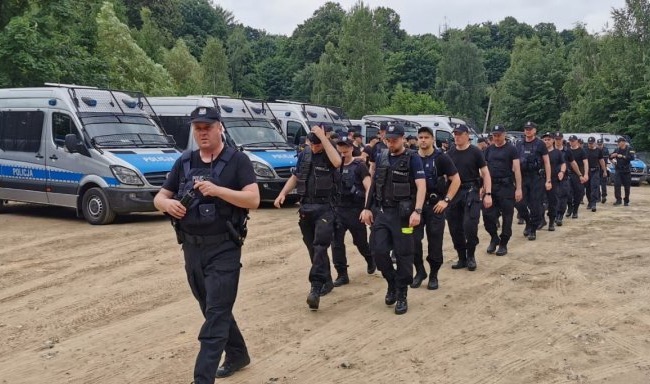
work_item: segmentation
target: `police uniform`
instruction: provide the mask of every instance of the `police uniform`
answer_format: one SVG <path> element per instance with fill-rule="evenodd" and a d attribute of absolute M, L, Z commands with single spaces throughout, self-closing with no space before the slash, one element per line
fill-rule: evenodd
<path fill-rule="evenodd" d="M 348 266 L 347 262 L 345 242 L 345 234 L 348 230 L 353 238 L 353 243 L 366 261 L 368 274 L 373 274 L 377 268 L 372 257 L 367 237 L 367 228 L 359 219 L 361 212 L 364 207 L 366 191 L 362 181 L 370 175 L 368 169 L 363 161 L 354 158 L 349 164 L 344 164 L 340 170 L 338 191 L 335 201 L 335 226 L 332 244 L 332 257 L 334 266 L 338 274 L 337 278 L 334 282 L 334 287 L 349 283 L 349 279 L 347 271 Z M 336 145 L 352 145 L 349 139 L 345 138 Z"/>
<path fill-rule="evenodd" d="M 615 179 L 614 188 L 616 201 L 615 201 L 614 205 L 620 205 L 622 201 L 624 202 L 625 206 L 629 206 L 629 201 L 631 185 L 631 170 L 630 163 L 635 157 L 628 144 L 623 150 L 619 147 L 611 154 L 616 156 L 615 173 L 614 177 Z M 621 186 L 623 186 L 625 195 L 623 200 L 621 194 Z M 618 142 L 625 141 L 623 138 L 619 138 Z M 619 154 L 622 157 L 618 157 Z"/>
<path fill-rule="evenodd" d="M 610 162 L 609 159 L 610 155 L 609 151 L 607 147 L 603 146 L 601 149 L 605 163 L 606 167 L 607 176 L 603 177 L 601 175 L 600 189 L 601 187 L 601 204 L 605 204 L 607 200 L 607 184 L 610 174 L 609 170 L 607 166 Z M 598 139 L 596 144 L 602 145 L 604 140 Z"/>
<path fill-rule="evenodd" d="M 430 268 L 429 280 L 427 288 L 432 290 L 438 288 L 438 272 L 443 263 L 443 238 L 445 226 L 445 212 L 438 213 L 434 212 L 434 208 L 439 201 L 444 200 L 449 204 L 452 200 L 447 196 L 448 188 L 448 178 L 458 174 L 457 170 L 451 159 L 440 149 L 435 149 L 430 156 L 420 156 L 423 165 L 426 183 L 426 197 L 422 212 L 420 225 L 415 228 L 414 233 L 415 246 L 414 263 L 416 274 L 411 288 L 418 288 L 427 275 L 424 266 L 422 241 L 426 232 L 428 246 L 426 259 Z M 427 130 L 433 137 L 433 133 L 429 128 L 423 127 L 418 131 Z"/>
<path fill-rule="evenodd" d="M 581 176 L 585 175 L 588 170 L 584 168 L 584 161 L 587 157 L 587 155 L 581 144 L 576 148 L 568 148 L 572 153 L 574 160 L 577 164 L 580 174 L 572 172 L 570 176 L 571 189 L 572 195 L 569 200 L 568 207 L 567 217 L 578 218 L 578 213 L 579 207 L 585 195 L 585 188 L 580 179 Z M 572 135 L 569 139 L 570 141 L 574 141 L 578 140 L 576 136 Z"/>
<path fill-rule="evenodd" d="M 219 198 L 202 196 L 194 187 L 195 181 L 208 179 L 217 185 L 234 190 L 242 190 L 245 186 L 256 183 L 256 179 L 251 162 L 246 155 L 229 147 L 224 147 L 218 157 L 207 163 L 202 160 L 198 151 L 187 151 L 177 160 L 161 188 L 173 193 L 188 208 L 183 219 L 174 221 L 178 239 L 182 243 L 187 277 L 192 293 L 197 300 L 205 320 L 199 334 L 200 348 L 196 361 L 194 376 L 196 384 L 213 383 L 215 376 L 232 374 L 238 368 L 247 365 L 250 361 L 246 345 L 232 313 L 237 294 L 241 263 L 241 240 L 245 233 L 247 210 L 235 206 Z M 224 350 L 226 354 L 224 365 L 226 371 L 216 371 Z M 210 111 L 215 114 L 214 118 L 218 120 L 218 113 Z"/>
<path fill-rule="evenodd" d="M 585 186 L 585 190 L 588 201 L 588 205 L 587 209 L 590 209 L 595 212 L 596 210 L 596 205 L 601 199 L 601 181 L 602 171 L 600 161 L 604 161 L 603 152 L 600 148 L 595 147 L 593 148 L 587 148 L 586 150 L 589 170 L 588 169 L 589 180 Z M 595 144 L 596 141 L 594 137 L 588 137 L 588 144 Z"/>
<path fill-rule="evenodd" d="M 566 170 L 566 165 L 564 153 L 562 151 L 555 148 L 553 143 L 552 147 L 548 152 L 551 174 L 551 181 L 552 187 L 550 190 L 546 190 L 547 203 L 548 229 L 550 231 L 554 231 L 557 217 L 558 215 L 558 203 L 559 199 L 558 196 L 562 193 L 561 189 L 563 188 L 559 176 L 561 171 L 564 177 Z M 553 139 L 553 135 L 549 132 L 546 132 L 543 137 L 549 137 Z"/>
<path fill-rule="evenodd" d="M 495 253 L 499 256 L 504 256 L 507 252 L 507 246 L 512 234 L 512 226 L 514 214 L 515 202 L 515 180 L 513 170 L 513 162 L 519 159 L 519 155 L 516 147 L 507 141 L 501 146 L 497 146 L 493 144 L 487 147 L 484 152 L 485 158 L 492 182 L 492 197 L 493 205 L 489 208 L 483 208 L 484 227 L 492 239 L 487 250 L 488 253 Z M 493 132 L 505 132 L 505 127 L 498 125 L 494 127 Z M 500 215 L 502 218 L 501 235 L 498 234 L 498 219 Z"/>
<path fill-rule="evenodd" d="M 566 165 L 566 170 L 561 180 L 558 181 L 556 197 L 557 195 L 557 206 L 555 223 L 558 227 L 563 225 L 563 219 L 564 215 L 567 210 L 568 200 L 572 197 L 570 177 L 573 172 L 571 165 L 574 161 L 572 152 L 569 147 L 564 145 L 560 148 L 554 147 L 562 153 L 563 159 Z M 555 132 L 555 138 L 563 138 L 563 134 L 560 132 Z"/>
<path fill-rule="evenodd" d="M 543 156 L 548 154 L 545 144 L 539 138 L 535 137 L 530 143 L 524 139 L 517 143 L 517 148 L 520 160 L 522 179 L 522 200 L 517 204 L 520 215 L 527 225 L 524 234 L 530 240 L 536 240 L 536 232 L 542 221 L 543 210 L 542 203 L 545 187 L 545 181 L 542 175 L 544 168 Z M 533 128 L 535 123 L 529 123 Z"/>
<path fill-rule="evenodd" d="M 370 243 L 372 254 L 378 268 L 387 282 L 388 288 L 385 300 L 386 305 L 396 304 L 395 313 L 400 314 L 405 313 L 407 309 L 407 290 L 413 279 L 413 266 L 414 250 L 413 229 L 409 227 L 409 219 L 415 208 L 416 190 L 415 179 L 424 179 L 424 174 L 419 156 L 408 149 L 404 149 L 400 155 L 394 156 L 386 149 L 379 153 L 376 159 L 376 170 L 374 175 L 369 199 L 366 203 L 366 209 L 372 209 L 374 220 L 371 230 Z M 387 137 L 398 137 L 404 134 L 403 128 L 398 126 L 390 126 L 387 131 Z M 396 259 L 397 269 L 394 268 L 389 254 L 393 249 Z"/>

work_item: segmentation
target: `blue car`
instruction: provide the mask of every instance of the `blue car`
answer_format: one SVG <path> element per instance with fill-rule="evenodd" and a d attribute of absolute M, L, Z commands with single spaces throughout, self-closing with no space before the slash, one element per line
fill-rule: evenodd
<path fill-rule="evenodd" d="M 637 186 L 646 181 L 650 183 L 650 179 L 648 177 L 648 167 L 645 162 L 638 158 L 636 158 L 630 163 L 631 169 L 631 185 Z M 614 164 L 608 164 L 609 175 L 608 184 L 613 184 L 614 180 L 615 171 Z"/>

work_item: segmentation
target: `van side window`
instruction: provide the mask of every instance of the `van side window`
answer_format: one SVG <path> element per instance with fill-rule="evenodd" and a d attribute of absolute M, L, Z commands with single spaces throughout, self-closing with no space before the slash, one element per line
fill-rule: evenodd
<path fill-rule="evenodd" d="M 159 116 L 160 122 L 163 129 L 167 134 L 172 136 L 176 143 L 177 148 L 184 150 L 188 147 L 189 136 L 190 132 L 190 126 L 189 117 L 185 116 Z"/>
<path fill-rule="evenodd" d="M 40 149 L 43 128 L 44 112 L 40 111 L 5 111 L 0 114 L 0 148 L 6 151 L 11 151 L 37 153 Z"/>
<path fill-rule="evenodd" d="M 287 124 L 287 136 L 288 140 L 293 142 L 294 144 L 298 144 L 301 136 L 304 136 L 304 132 L 302 124 L 299 123 L 294 121 L 288 121 Z"/>
<path fill-rule="evenodd" d="M 435 135 L 436 145 L 439 148 L 443 147 L 442 146 L 442 142 L 445 142 L 452 138 L 452 136 L 449 132 L 445 131 L 438 130 Z"/>
<path fill-rule="evenodd" d="M 80 135 L 73 120 L 69 115 L 56 112 L 52 114 L 52 133 L 54 142 L 57 146 L 62 147 L 65 145 L 65 136 L 68 134 L 74 134 L 80 139 L 81 139 Z"/>

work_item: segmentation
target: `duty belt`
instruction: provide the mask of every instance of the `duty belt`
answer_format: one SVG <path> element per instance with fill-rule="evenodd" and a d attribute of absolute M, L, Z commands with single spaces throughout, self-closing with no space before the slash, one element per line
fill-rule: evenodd
<path fill-rule="evenodd" d="M 492 182 L 495 184 L 512 184 L 513 182 L 513 181 L 512 177 L 507 177 L 503 178 L 492 178 Z"/>
<path fill-rule="evenodd" d="M 331 200 L 330 197 L 304 197 L 300 200 L 302 204 L 329 204 Z"/>
<path fill-rule="evenodd" d="M 595 168 L 589 168 L 589 171 L 592 172 L 599 170 L 599 168 L 597 167 L 593 167 Z"/>
<path fill-rule="evenodd" d="M 216 235 L 193 235 L 180 231 L 180 237 L 183 242 L 198 246 L 205 245 L 210 245 L 219 244 L 231 239 L 230 233 L 224 233 Z"/>
<path fill-rule="evenodd" d="M 478 182 L 474 181 L 469 182 L 461 183 L 460 189 L 469 189 L 478 187 Z"/>

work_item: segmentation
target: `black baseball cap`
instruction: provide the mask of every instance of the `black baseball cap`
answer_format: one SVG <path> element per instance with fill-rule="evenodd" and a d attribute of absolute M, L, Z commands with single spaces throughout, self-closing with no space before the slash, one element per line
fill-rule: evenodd
<path fill-rule="evenodd" d="M 407 140 L 417 140 L 418 138 L 416 136 L 412 135 L 408 135 L 407 138 Z"/>
<path fill-rule="evenodd" d="M 492 133 L 505 133 L 506 131 L 506 130 L 505 126 L 501 125 L 495 125 L 492 130 Z"/>
<path fill-rule="evenodd" d="M 385 138 L 394 138 L 403 137 L 405 132 L 403 127 L 397 125 L 392 125 L 387 128 L 386 134 Z"/>
<path fill-rule="evenodd" d="M 211 124 L 215 122 L 220 121 L 220 113 L 217 108 L 207 107 L 198 107 L 192 111 L 190 115 L 190 122 L 193 123 L 197 122 L 202 123 L 206 123 Z"/>
<path fill-rule="evenodd" d="M 356 130 L 353 134 L 353 138 L 362 138 L 365 136 L 360 133 L 361 132 L 356 132 Z"/>
<path fill-rule="evenodd" d="M 627 142 L 627 140 L 623 137 L 619 137 L 617 140 L 617 142 Z"/>
<path fill-rule="evenodd" d="M 552 132 L 546 132 L 544 133 L 543 133 L 541 137 L 543 138 L 547 137 L 551 138 L 554 136 L 550 133 Z"/>
<path fill-rule="evenodd" d="M 467 126 L 463 124 L 458 124 L 453 130 L 453 132 L 460 132 L 469 133 L 469 130 Z"/>
<path fill-rule="evenodd" d="M 479 143 L 486 143 L 487 141 L 488 140 L 484 137 L 479 137 L 477 141 Z"/>
<path fill-rule="evenodd" d="M 432 136 L 434 135 L 433 130 L 429 127 L 423 126 L 419 128 L 417 132 L 418 134 L 422 133 L 426 133 L 425 132 L 431 135 Z"/>
<path fill-rule="evenodd" d="M 311 132 L 310 132 L 307 137 L 310 142 L 314 144 L 321 144 L 321 140 L 317 137 L 315 133 Z"/>
<path fill-rule="evenodd" d="M 386 130 L 388 127 L 388 123 L 384 122 L 381 122 L 379 126 L 379 130 Z"/>
<path fill-rule="evenodd" d="M 603 140 L 601 139 L 597 139 L 597 144 L 603 144 Z"/>
<path fill-rule="evenodd" d="M 572 135 L 569 137 L 569 141 L 577 141 L 578 139 L 579 138 L 575 135 Z"/>
<path fill-rule="evenodd" d="M 588 143 L 595 143 L 596 141 L 597 140 L 593 137 L 589 137 L 588 139 Z"/>
<path fill-rule="evenodd" d="M 350 139 L 346 136 L 342 136 L 336 143 L 338 145 L 352 146 L 352 140 Z"/>
<path fill-rule="evenodd" d="M 554 138 L 557 139 L 561 139 L 563 138 L 563 134 L 562 133 L 558 131 L 559 132 L 555 132 Z"/>
<path fill-rule="evenodd" d="M 524 129 L 529 128 L 535 128 L 536 130 L 537 126 L 534 122 L 530 121 L 529 121 L 524 124 Z"/>

